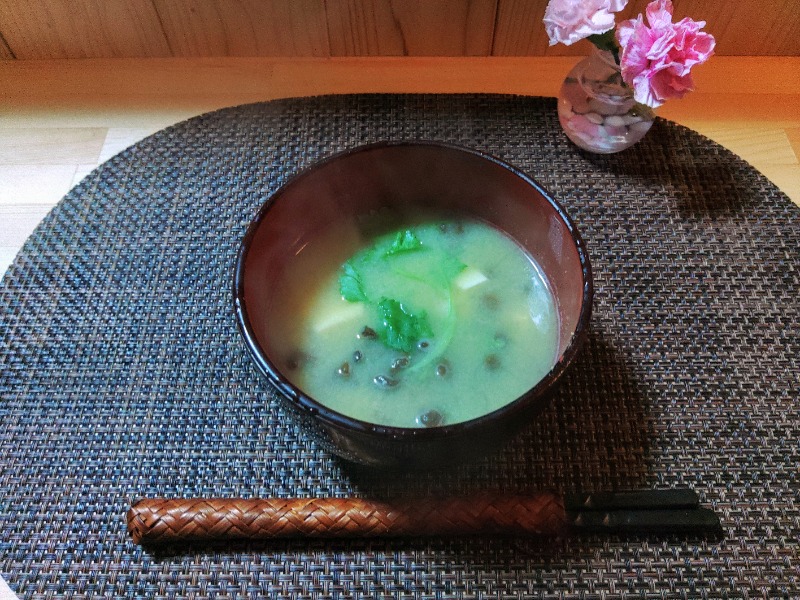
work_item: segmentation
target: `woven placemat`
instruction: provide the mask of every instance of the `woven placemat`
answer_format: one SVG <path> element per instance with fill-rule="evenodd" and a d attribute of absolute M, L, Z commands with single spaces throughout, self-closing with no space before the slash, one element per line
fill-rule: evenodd
<path fill-rule="evenodd" d="M 64 198 L 30 238 L 2 281 L 0 332 L 0 571 L 20 597 L 500 598 L 800 598 L 800 400 L 800 210 L 752 167 L 718 145 L 681 126 L 660 119 L 636 149 L 607 157 L 583 153 L 559 129 L 554 99 L 484 95 L 352 95 L 285 100 L 232 108 L 194 118 L 151 136 L 102 165 Z M 384 139 L 437 139 L 486 151 L 523 169 L 552 193 L 574 218 L 589 247 L 596 281 L 595 309 L 588 344 L 548 410 L 504 450 L 473 465 L 432 473 L 386 475 L 342 462 L 319 449 L 285 416 L 245 355 L 232 315 L 231 284 L 234 256 L 247 224 L 266 197 L 300 168 L 342 149 Z M 130 501 L 143 496 L 384 496 L 489 490 L 523 493 L 549 487 L 565 491 L 689 485 L 722 517 L 725 539 L 576 537 L 545 542 L 533 539 L 423 539 L 324 543 L 295 541 L 207 548 L 168 547 L 154 552 L 131 543 L 123 520 Z"/>

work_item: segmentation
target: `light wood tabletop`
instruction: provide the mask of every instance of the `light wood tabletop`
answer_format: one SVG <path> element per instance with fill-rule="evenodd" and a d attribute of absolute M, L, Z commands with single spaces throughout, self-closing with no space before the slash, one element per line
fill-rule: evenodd
<path fill-rule="evenodd" d="M 253 58 L 0 60 L 0 272 L 4 272 L 35 227 L 53 206 L 92 169 L 135 142 L 168 125 L 217 108 L 286 97 L 361 92 L 479 92 L 555 96 L 567 72 L 579 57 L 543 57 Z M 683 99 L 671 101 L 657 111 L 658 115 L 689 127 L 723 145 L 752 164 L 800 206 L 800 57 L 748 57 L 718 56 L 695 71 L 696 91 Z"/>

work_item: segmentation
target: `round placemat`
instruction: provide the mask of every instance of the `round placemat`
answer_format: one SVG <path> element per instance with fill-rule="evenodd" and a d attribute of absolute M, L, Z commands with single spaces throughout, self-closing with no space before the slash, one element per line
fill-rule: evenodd
<path fill-rule="evenodd" d="M 490 95 L 347 95 L 284 100 L 237 107 L 202 115 L 154 134 L 100 166 L 58 204 L 26 243 L 3 280 L 0 355 L 0 571 L 20 597 L 523 598 L 800 597 L 800 403 L 797 396 L 800 359 L 800 210 L 750 165 L 697 133 L 661 119 L 635 149 L 611 156 L 590 155 L 574 147 L 560 131 L 554 99 Z M 283 413 L 245 354 L 232 313 L 232 268 L 240 239 L 258 207 L 293 173 L 322 157 L 367 142 L 401 139 L 440 140 L 482 150 L 515 165 L 536 179 L 564 205 L 587 241 L 596 283 L 595 307 L 588 343 L 548 409 L 505 449 L 474 464 L 433 472 L 387 474 L 345 463 L 315 446 Z M 129 540 L 124 516 L 131 501 L 144 496 L 408 496 L 443 493 L 601 490 L 691 486 L 722 518 L 724 538 L 672 537 L 456 538 L 326 542 L 291 541 L 206 547 L 141 548 Z"/>

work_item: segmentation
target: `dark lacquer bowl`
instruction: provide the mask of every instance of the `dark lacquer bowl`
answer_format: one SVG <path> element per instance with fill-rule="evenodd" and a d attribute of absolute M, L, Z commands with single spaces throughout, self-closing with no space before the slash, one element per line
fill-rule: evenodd
<path fill-rule="evenodd" d="M 533 180 L 510 165 L 477 151 L 434 142 L 385 142 L 359 147 L 320 161 L 293 177 L 266 201 L 247 230 L 237 258 L 234 287 L 235 309 L 239 327 L 249 352 L 260 371 L 304 430 L 326 449 L 348 460 L 380 466 L 419 467 L 474 459 L 502 446 L 542 409 L 585 338 L 590 318 L 593 289 L 587 249 L 566 211 Z M 295 267 L 305 248 L 343 216 L 364 216 L 388 209 L 404 212 L 418 205 L 452 211 L 487 221 L 516 240 L 541 265 L 556 300 L 561 324 L 557 363 L 542 380 L 521 396 L 499 409 L 470 421 L 430 428 L 399 428 L 363 422 L 335 412 L 298 389 L 279 367 L 279 356 L 287 351 L 275 307 L 285 300 L 277 282 Z"/>

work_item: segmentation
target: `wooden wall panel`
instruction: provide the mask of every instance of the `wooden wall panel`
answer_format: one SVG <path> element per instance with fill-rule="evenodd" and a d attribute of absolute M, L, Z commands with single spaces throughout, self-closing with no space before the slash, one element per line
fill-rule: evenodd
<path fill-rule="evenodd" d="M 234 56 L 330 56 L 324 0 L 293 0 L 289 2 L 280 0 L 153 0 L 173 55 L 183 57 Z"/>
<path fill-rule="evenodd" d="M 589 42 L 549 47 L 542 20 L 547 0 L 0 0 L 0 60 L 64 58 L 255 56 L 537 56 L 582 55 L 590 52 Z M 676 20 L 686 16 L 708 21 L 707 29 L 718 39 L 718 55 L 800 55 L 800 0 L 673 0 Z M 619 20 L 644 12 L 648 0 L 631 0 Z"/>
<path fill-rule="evenodd" d="M 543 19 L 548 0 L 499 0 L 494 43 L 493 54 L 499 56 L 584 56 L 593 50 L 591 43 L 583 40 L 569 46 L 558 44 L 551 46 L 543 24 Z M 648 0 L 630 0 L 627 6 L 617 14 L 617 22 L 630 18 L 644 11 Z"/>
<path fill-rule="evenodd" d="M 7 45 L 1 34 L 0 37 L 0 60 L 7 60 L 15 58 L 13 54 Z"/>
<path fill-rule="evenodd" d="M 498 0 L 498 6 L 492 55 L 498 56 L 584 56 L 592 50 L 590 42 L 584 41 L 568 46 L 561 44 L 550 46 L 543 22 L 547 0 Z"/>
<path fill-rule="evenodd" d="M 451 0 L 447 2 L 426 0 L 327 0 L 327 15 L 332 56 L 488 56 L 491 50 L 497 0 Z"/>
<path fill-rule="evenodd" d="M 548 47 L 548 39 L 542 24 L 542 20 L 547 2 L 546 0 L 539 0 L 535 2 L 528 0 L 498 0 L 498 5 L 492 54 L 500 56 L 529 55 L 544 55 Z"/>
<path fill-rule="evenodd" d="M 800 55 L 800 0 L 760 0 L 756 2 L 745 0 L 673 0 L 675 21 L 687 17 L 708 22 L 705 30 L 713 34 L 717 40 L 717 53 L 721 55 Z M 501 56 L 583 55 L 592 49 L 585 41 L 570 46 L 558 45 L 550 47 L 542 22 L 547 0 L 498 0 L 498 7 L 493 54 Z M 618 22 L 644 13 L 649 0 L 631 0 L 625 9 L 618 14 Z"/>
<path fill-rule="evenodd" d="M 0 0 L 0 33 L 17 59 L 118 57 L 165 57 L 171 54 L 157 14 L 151 0 Z"/>
<path fill-rule="evenodd" d="M 706 30 L 713 34 L 717 40 L 717 53 L 721 55 L 800 55 L 800 0 L 761 0 L 749 2 L 734 2 L 730 0 L 673 0 L 676 19 L 686 16 L 707 21 Z"/>

